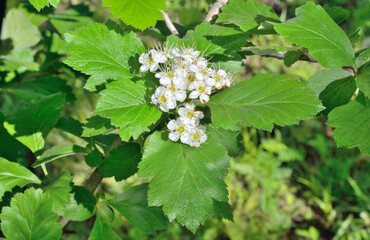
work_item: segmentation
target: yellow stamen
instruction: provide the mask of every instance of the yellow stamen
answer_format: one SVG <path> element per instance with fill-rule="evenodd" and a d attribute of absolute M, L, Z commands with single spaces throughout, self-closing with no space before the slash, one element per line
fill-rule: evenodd
<path fill-rule="evenodd" d="M 162 103 L 166 103 L 167 102 L 167 98 L 163 95 L 159 96 L 159 102 Z"/>
<path fill-rule="evenodd" d="M 184 133 L 185 131 L 185 127 L 182 125 L 178 126 L 178 127 L 176 131 L 180 134 Z"/>
<path fill-rule="evenodd" d="M 198 131 L 196 133 L 192 134 L 194 141 L 200 141 L 201 135 Z"/>

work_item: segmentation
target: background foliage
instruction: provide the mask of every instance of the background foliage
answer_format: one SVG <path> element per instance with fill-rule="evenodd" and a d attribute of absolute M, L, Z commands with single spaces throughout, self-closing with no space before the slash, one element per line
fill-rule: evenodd
<path fill-rule="evenodd" d="M 305 239 L 370 239 L 370 230 L 369 129 L 369 69 L 369 51 L 370 39 L 369 1 L 331 0 L 316 1 L 322 8 L 303 0 L 267 1 L 262 2 L 234 0 L 224 7 L 215 25 L 202 22 L 213 0 L 200 0 L 134 1 L 122 8 L 118 0 L 27 1 L 15 0 L 7 2 L 1 37 L 0 62 L 0 180 L 1 237 L 11 239 L 59 239 Z M 179 32 L 179 36 L 170 36 L 166 40 L 177 44 L 180 38 L 187 43 L 197 42 L 197 48 L 202 49 L 216 62 L 239 75 L 237 87 L 257 90 L 235 94 L 233 88 L 216 95 L 209 102 L 213 125 L 208 125 L 209 141 L 226 146 L 231 159 L 226 181 L 231 208 L 225 202 L 227 192 L 214 194 L 213 199 L 204 193 L 208 188 L 195 192 L 190 191 L 198 215 L 204 216 L 205 223 L 196 231 L 200 223 L 190 221 L 181 196 L 177 205 L 172 202 L 177 197 L 163 198 L 169 191 L 161 188 L 151 195 L 146 181 L 138 177 L 153 178 L 151 184 L 166 181 L 171 191 L 170 181 L 156 172 L 170 170 L 175 167 L 159 160 L 162 154 L 174 159 L 181 155 L 182 147 L 173 148 L 156 133 L 150 137 L 147 150 L 141 155 L 145 139 L 141 134 L 152 131 L 161 114 L 155 107 L 146 104 L 145 94 L 153 87 L 140 81 L 133 82 L 127 79 L 139 74 L 134 59 L 148 47 L 153 47 L 154 39 L 165 40 L 170 33 L 162 19 L 160 10 L 165 8 Z M 297 102 L 290 106 L 283 105 L 275 112 L 257 108 L 255 116 L 253 104 L 266 104 L 270 101 L 252 102 L 253 98 L 277 101 L 283 97 Z M 202 148 L 205 153 L 213 152 L 209 159 L 217 159 L 219 167 L 227 165 L 225 150 L 220 146 L 218 151 Z M 128 108 L 139 108 L 148 122 L 130 121 L 138 116 L 127 115 L 123 122 L 121 117 Z M 138 98 L 133 100 L 126 94 L 111 91 L 117 88 L 137 93 Z M 325 108 L 304 105 L 317 96 Z M 225 187 L 223 181 L 208 173 L 218 190 Z M 188 150 L 197 163 L 207 160 Z M 89 176 L 102 179 L 102 184 L 86 181 Z M 121 144 L 132 136 L 139 139 L 135 143 Z M 263 91 L 272 82 L 281 88 Z M 317 59 L 318 63 L 306 61 L 308 54 Z M 244 125 L 240 133 L 219 128 L 234 129 Z M 308 41 L 313 31 L 318 42 Z M 320 112 L 316 118 L 298 122 Z M 143 79 L 150 83 L 150 76 L 141 75 Z M 144 10 L 148 18 L 139 18 Z M 262 74 L 286 74 L 277 77 Z M 288 24 L 278 24 L 294 17 Z M 249 113 L 240 120 L 241 112 Z M 92 170 L 99 165 L 102 172 Z M 191 174 L 198 169 L 188 168 Z M 108 110 L 113 106 L 117 109 L 113 112 Z M 293 122 L 297 125 L 282 127 Z M 220 175 L 226 175 L 220 167 Z M 290 86 L 293 90 L 285 94 Z M 180 224 L 186 224 L 190 231 Z M 177 221 L 167 222 L 176 217 Z"/>

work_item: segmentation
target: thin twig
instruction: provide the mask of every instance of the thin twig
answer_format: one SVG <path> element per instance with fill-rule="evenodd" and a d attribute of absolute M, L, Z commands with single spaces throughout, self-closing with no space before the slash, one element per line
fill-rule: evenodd
<path fill-rule="evenodd" d="M 220 8 L 227 4 L 228 2 L 228 0 L 218 0 L 213 4 L 211 5 L 207 14 L 203 21 L 212 22 L 215 20 L 220 11 Z"/>
<path fill-rule="evenodd" d="M 165 22 L 167 27 L 171 32 L 174 35 L 179 35 L 179 33 L 175 26 L 174 25 L 166 12 L 161 10 L 162 14 L 163 14 L 163 18 Z"/>
<path fill-rule="evenodd" d="M 306 61 L 310 62 L 317 63 L 317 60 L 311 56 L 306 54 L 302 54 L 302 55 L 299 59 L 299 60 Z M 270 57 L 278 59 L 284 59 L 285 56 L 283 54 L 275 53 L 272 53 L 263 55 L 260 56 L 266 57 Z M 353 71 L 354 74 L 355 70 L 353 66 L 343 66 L 342 68 L 344 69 Z"/>

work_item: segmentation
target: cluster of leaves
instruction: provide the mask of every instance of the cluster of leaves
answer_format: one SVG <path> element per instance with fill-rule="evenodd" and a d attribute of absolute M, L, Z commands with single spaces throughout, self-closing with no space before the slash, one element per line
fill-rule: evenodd
<path fill-rule="evenodd" d="M 0 173 L 0 197 L 15 187 L 33 186 L 23 193 L 16 194 L 0 216 L 2 233 L 9 239 L 37 239 L 41 235 L 53 240 L 61 236 L 61 225 L 57 223 L 58 215 L 70 221 L 83 221 L 95 215 L 95 223 L 89 239 L 98 239 L 108 236 L 115 239 L 120 237 L 110 228 L 112 209 L 116 210 L 134 226 L 148 234 L 165 227 L 167 220 L 176 220 L 194 233 L 209 216 L 232 219 L 231 209 L 228 203 L 228 190 L 224 181 L 228 171 L 230 156 L 236 156 L 240 149 L 238 138 L 241 127 L 246 126 L 271 131 L 275 125 L 284 126 L 298 123 L 319 113 L 329 116 L 328 124 L 335 127 L 334 136 L 338 146 L 358 146 L 361 151 L 369 153 L 369 51 L 365 50 L 355 54 L 348 38 L 338 25 L 322 7 L 310 2 L 297 9 L 295 19 L 282 23 L 272 8 L 255 0 L 232 0 L 223 7 L 216 24 L 205 22 L 190 30 L 182 27 L 181 36 L 169 35 L 155 22 L 162 18 L 163 0 L 146 1 L 142 0 L 126 1 L 104 0 L 102 5 L 110 7 L 111 14 L 134 28 L 109 20 L 104 25 L 92 22 L 91 15 L 80 6 L 74 6 L 62 12 L 57 11 L 44 15 L 21 8 L 8 11 L 4 24 L 2 47 L 0 72 L 2 79 L 0 90 L 21 100 L 19 108 L 6 110 L 2 119 L 0 153 L 10 144 L 19 144 L 29 149 L 34 167 L 45 167 L 52 161 L 67 155 L 83 154 L 87 165 L 96 169 L 85 187 L 74 185 L 70 175 L 65 173 L 52 180 L 47 178 L 43 181 L 27 169 L 16 163 L 17 156 L 2 154 Z M 236 73 L 242 69 L 245 55 L 266 55 L 266 51 L 247 42 L 249 35 L 272 33 L 282 35 L 295 46 L 279 48 L 285 52 L 284 62 L 289 66 L 308 52 L 326 69 L 312 76 L 308 84 L 289 79 L 284 75 L 259 75 L 240 82 L 210 97 L 208 108 L 196 101 L 197 106 L 204 109 L 209 135 L 207 142 L 197 149 L 169 141 L 163 133 L 169 115 L 158 110 L 149 100 L 158 82 L 152 73 L 140 73 L 138 58 L 145 50 L 145 45 L 134 31 L 143 30 L 154 25 L 153 31 L 144 31 L 143 35 L 159 35 L 171 45 L 192 45 L 222 67 Z M 73 102 L 74 97 L 65 80 L 87 76 L 85 89 L 100 95 L 93 115 L 84 124 L 70 117 L 62 117 L 64 105 Z M 95 182 L 103 177 L 113 177 L 118 181 L 125 180 L 136 173 L 141 178 L 148 179 L 149 183 L 134 187 L 111 199 L 93 194 Z M 79 138 L 85 144 L 58 146 L 45 149 L 45 138 L 54 127 Z M 57 32 L 46 31 L 41 35 L 37 25 L 47 20 Z M 39 10 L 49 4 L 56 6 L 58 1 L 29 1 Z M 52 42 L 46 51 L 39 46 L 42 38 Z M 345 71 L 341 67 L 354 69 L 354 76 Z M 26 23 L 18 26 L 16 19 L 22 19 Z M 64 64 L 58 62 L 67 53 Z M 39 75 L 29 74 L 33 71 L 40 71 Z M 39 203 L 46 203 L 41 210 Z M 16 79 L 28 79 L 20 83 Z M 35 218 L 41 224 L 33 224 Z M 49 81 L 56 86 L 51 89 Z M 16 218 L 11 212 L 19 213 Z"/>

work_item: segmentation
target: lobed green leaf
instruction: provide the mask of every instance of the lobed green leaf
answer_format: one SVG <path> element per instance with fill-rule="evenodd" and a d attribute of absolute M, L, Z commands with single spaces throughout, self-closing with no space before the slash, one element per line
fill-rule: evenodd
<path fill-rule="evenodd" d="M 286 80 L 284 76 L 276 76 L 268 74 L 259 75 L 241 82 L 211 97 L 208 104 L 212 112 L 212 121 L 216 127 L 238 130 L 243 125 L 259 128 L 270 131 L 272 130 L 274 124 L 282 126 L 299 123 L 299 121 L 310 117 L 316 114 L 322 107 L 319 101 L 315 97 L 312 91 L 306 88 L 304 83 L 293 80 Z"/>
<path fill-rule="evenodd" d="M 280 34 L 286 37 L 287 41 L 309 48 L 309 52 L 323 67 L 332 68 L 336 68 L 348 65 L 353 65 L 355 61 L 355 57 L 351 43 L 347 36 L 343 31 L 330 17 L 321 6 L 316 5 L 312 2 L 309 2 L 296 10 L 297 18 L 292 21 L 288 21 L 282 24 L 275 25 L 275 30 Z"/>
<path fill-rule="evenodd" d="M 214 210 L 213 205 L 214 200 L 228 202 L 228 192 L 224 180 L 227 173 L 229 162 L 229 158 L 225 150 L 212 135 L 208 135 L 208 140 L 198 148 L 191 147 L 180 143 L 175 143 L 169 140 L 164 139 L 161 132 L 155 132 L 149 139 L 144 150 L 143 160 L 140 162 L 138 176 L 142 178 L 150 178 L 151 180 L 149 185 L 148 200 L 150 206 L 163 206 L 163 211 L 168 217 L 170 221 L 175 219 L 194 233 L 198 228 Z"/>

